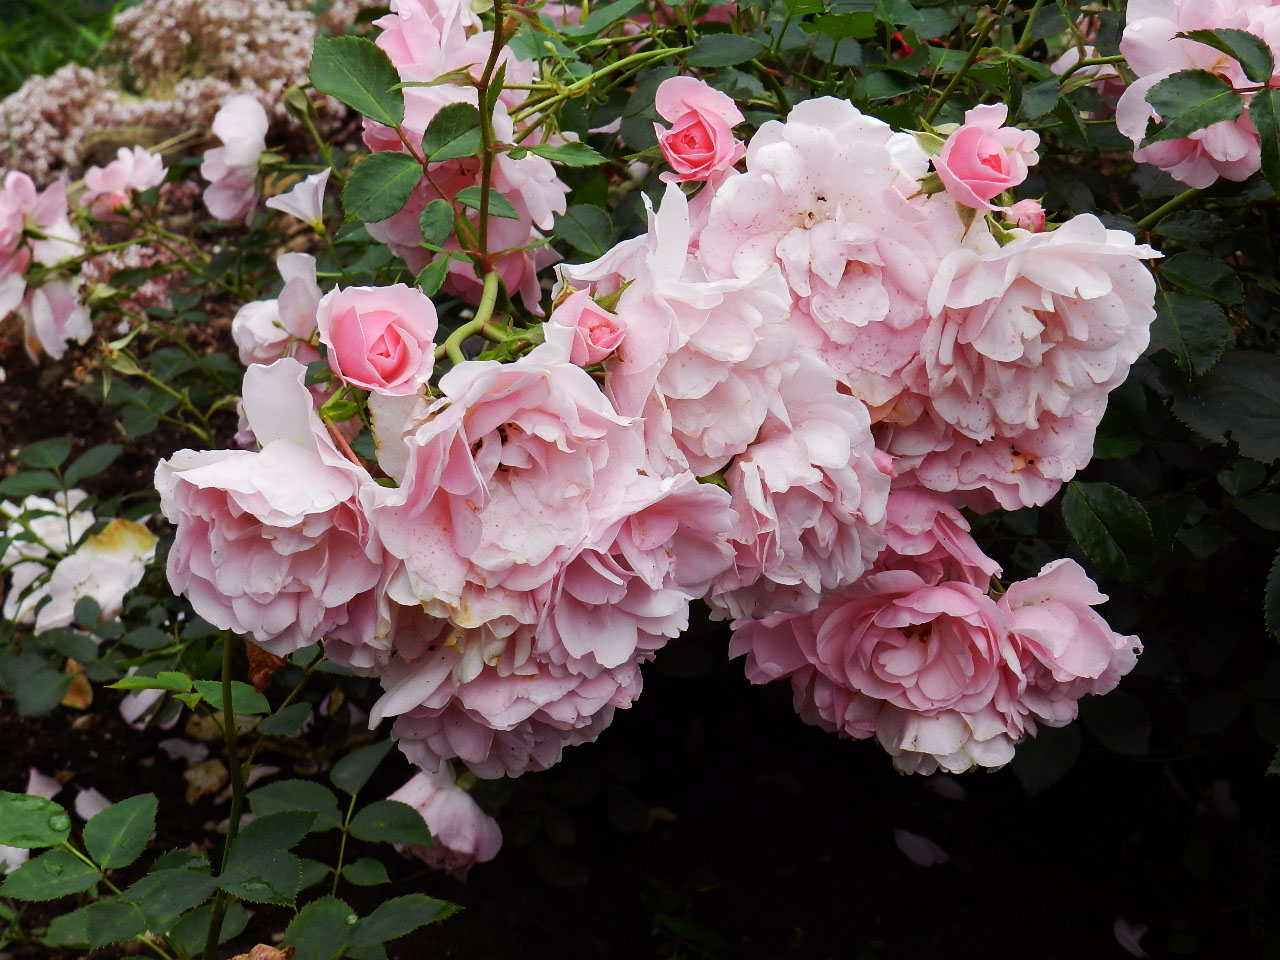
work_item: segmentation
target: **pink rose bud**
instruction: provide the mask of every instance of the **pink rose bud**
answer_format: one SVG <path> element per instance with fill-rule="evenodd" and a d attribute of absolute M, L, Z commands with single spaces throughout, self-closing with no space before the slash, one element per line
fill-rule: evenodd
<path fill-rule="evenodd" d="M 626 324 L 619 316 L 603 309 L 590 298 L 587 291 L 583 290 L 571 294 L 552 314 L 550 322 L 575 329 L 569 360 L 572 364 L 585 367 L 602 361 L 619 347 L 626 334 Z"/>
<path fill-rule="evenodd" d="M 1007 105 L 978 105 L 965 113 L 965 123 L 948 137 L 938 155 L 931 160 L 947 192 L 957 203 L 970 208 L 989 211 L 995 209 L 988 201 L 1002 192 L 1020 184 L 1026 179 L 1028 166 L 1037 163 L 1038 133 L 1003 126 L 1007 116 Z"/>
<path fill-rule="evenodd" d="M 655 132 L 660 148 L 674 173 L 663 173 L 661 179 L 666 182 L 703 181 L 732 167 L 744 154 L 744 144 L 733 136 L 732 127 L 743 122 L 744 117 L 729 96 L 692 77 L 678 76 L 668 79 L 659 85 L 655 98 L 656 112 L 673 125 L 669 130 L 655 123 Z"/>
<path fill-rule="evenodd" d="M 1045 212 L 1041 204 L 1033 199 L 1024 199 L 1003 210 L 1008 221 L 1018 227 L 1034 233 L 1040 232 L 1044 229 L 1045 221 Z"/>
<path fill-rule="evenodd" d="M 320 339 L 328 349 L 328 362 L 336 374 L 346 383 L 388 396 L 411 396 L 430 378 L 434 365 L 434 339 L 438 326 L 436 311 L 430 300 L 417 289 L 401 284 L 381 287 L 354 287 L 330 291 L 320 300 L 316 320 Z"/>

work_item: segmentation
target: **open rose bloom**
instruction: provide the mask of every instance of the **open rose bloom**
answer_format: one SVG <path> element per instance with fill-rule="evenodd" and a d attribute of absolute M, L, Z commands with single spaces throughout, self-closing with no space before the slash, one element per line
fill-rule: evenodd
<path fill-rule="evenodd" d="M 167 574 L 203 618 L 281 655 L 310 644 L 381 687 L 370 722 L 387 720 L 404 753 L 424 771 L 395 795 L 422 811 L 438 840 L 426 860 L 459 873 L 495 854 L 500 836 L 453 776 L 513 777 L 554 765 L 566 747 L 592 741 L 643 692 L 643 666 L 687 630 L 695 600 L 732 626 L 731 650 L 753 682 L 788 681 L 803 719 L 846 737 L 877 740 L 905 772 L 1001 767 L 1039 726 L 1069 723 L 1082 696 L 1106 693 L 1133 667 L 1140 642 L 1111 630 L 1096 608 L 1106 599 L 1073 560 L 1055 560 L 1030 579 L 1009 583 L 973 536 L 972 514 L 1044 504 L 1087 463 L 1107 400 L 1145 349 L 1154 312 L 1153 249 L 1085 214 L 1055 225 L 1037 201 L 1002 199 L 1038 160 L 1038 135 L 1009 124 L 1005 105 L 976 105 L 931 158 L 915 138 L 831 96 L 802 102 L 740 143 L 741 108 L 699 78 L 668 78 L 656 90 L 663 195 L 637 197 L 644 228 L 592 260 L 542 272 L 553 258 L 538 242 L 565 209 L 567 189 L 545 157 L 501 152 L 490 174 L 516 216 L 489 220 L 488 276 L 463 254 L 450 259 L 439 305 L 410 285 L 342 286 L 302 253 L 281 256 L 282 293 L 244 306 L 231 327 L 247 371 L 242 406 L 255 449 L 175 453 L 156 472 L 165 515 L 178 527 Z M 399 131 L 366 120 L 362 136 L 372 151 L 405 151 L 450 104 L 480 105 L 472 84 L 431 82 L 452 72 L 478 78 L 493 40 L 465 2 L 397 0 L 375 38 L 404 82 L 405 116 Z M 368 229 L 417 271 L 427 262 L 419 214 L 481 182 L 478 160 L 434 161 L 401 210 Z M 246 102 L 224 106 L 223 151 L 208 160 L 211 205 L 243 218 L 265 129 Z M 500 142 L 544 143 L 522 113 L 536 64 L 502 52 L 509 87 L 485 103 Z M 311 223 L 322 213 L 323 176 L 270 204 Z M 331 404 L 312 394 L 318 380 L 340 396 Z M 457 296 L 479 307 L 451 316 Z"/>

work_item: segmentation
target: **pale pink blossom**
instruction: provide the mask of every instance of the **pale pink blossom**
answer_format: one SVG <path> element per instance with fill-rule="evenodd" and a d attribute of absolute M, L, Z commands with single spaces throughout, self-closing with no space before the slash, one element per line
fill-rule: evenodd
<path fill-rule="evenodd" d="M 984 589 L 1001 570 L 995 561 L 985 555 L 970 534 L 970 526 L 958 509 L 945 496 L 913 484 L 914 476 L 908 473 L 906 482 L 895 482 L 888 495 L 886 533 L 888 549 L 884 557 L 892 564 L 894 558 L 909 558 L 913 568 L 928 582 L 934 584 L 947 580 L 967 582 Z"/>
<path fill-rule="evenodd" d="M 24 343 L 29 356 L 35 361 L 42 351 L 55 360 L 63 358 L 69 341 L 84 343 L 93 333 L 89 311 L 81 302 L 78 288 L 71 281 L 49 280 L 40 287 L 28 290 L 17 311 L 24 324 Z"/>
<path fill-rule="evenodd" d="M 251 220 L 258 194 L 257 169 L 260 156 L 264 151 L 268 122 L 266 112 L 256 98 L 246 94 L 238 94 L 227 99 L 214 118 L 212 132 L 224 145 L 205 152 L 200 170 L 201 176 L 210 183 L 203 194 L 206 207 L 213 216 L 223 221 Z"/>
<path fill-rule="evenodd" d="M 0 567 L 7 570 L 8 590 L 4 598 L 3 617 L 11 622 L 33 624 L 37 606 L 49 596 L 47 573 L 52 557 L 60 558 L 71 553 L 95 522 L 94 513 L 81 507 L 88 496 L 83 490 L 71 489 L 50 499 L 32 495 L 19 502 L 0 501 L 0 515 L 5 521 L 5 536 L 12 538 L 0 556 Z M 30 534 L 30 538 L 18 536 L 23 533 Z"/>
<path fill-rule="evenodd" d="M 1015 226 L 1033 233 L 1043 232 L 1046 218 L 1045 211 L 1039 201 L 1032 199 L 1024 199 L 1002 210 L 1006 219 Z"/>
<path fill-rule="evenodd" d="M 672 125 L 669 129 L 655 123 L 654 131 L 663 154 L 673 172 L 663 173 L 660 179 L 671 182 L 691 181 L 703 182 L 731 168 L 745 154 L 744 144 L 733 136 L 733 127 L 743 122 L 743 115 L 730 97 L 699 79 L 687 76 L 674 76 L 663 81 L 655 91 L 656 112 Z"/>
<path fill-rule="evenodd" d="M 313 410 L 311 395 L 304 385 L 305 367 L 289 357 L 268 366 L 252 365 L 245 375 L 244 405 L 248 421 L 263 447 L 260 452 L 230 450 L 206 452 L 180 451 L 160 464 L 155 475 L 163 513 L 178 529 L 167 561 L 170 586 L 188 598 L 198 614 L 217 626 L 245 634 L 269 651 L 284 656 L 337 630 L 372 637 L 376 612 L 373 591 L 382 577 L 383 560 L 375 536 L 360 507 L 359 494 L 373 482 L 368 473 L 342 456 Z"/>
<path fill-rule="evenodd" d="M 388 396 L 407 396 L 417 393 L 430 377 L 434 368 L 434 338 L 439 326 L 434 305 L 419 289 L 402 284 L 376 287 L 353 287 L 332 290 L 321 298 L 315 315 L 319 337 L 328 349 L 328 362 L 337 376 L 347 383 Z"/>
<path fill-rule="evenodd" d="M 482 810 L 468 792 L 457 784 L 447 764 L 435 773 L 418 773 L 387 798 L 410 805 L 423 817 L 432 836 L 433 843 L 431 847 L 410 846 L 408 851 L 436 869 L 446 870 L 460 879 L 465 879 L 474 864 L 492 860 L 501 848 L 502 834 L 497 822 Z"/>
<path fill-rule="evenodd" d="M 297 183 L 286 193 L 269 198 L 265 203 L 268 208 L 275 209 L 293 216 L 314 227 L 323 225 L 323 205 L 325 189 L 331 172 L 331 167 L 311 175 Z"/>
<path fill-rule="evenodd" d="M 550 316 L 549 322 L 573 328 L 574 334 L 570 360 L 580 366 L 589 366 L 601 362 L 618 348 L 626 336 L 627 324 L 617 315 L 606 310 L 591 300 L 588 291 L 576 291 L 565 298 Z"/>
<path fill-rule="evenodd" d="M 113 620 L 121 614 L 125 596 L 142 581 L 147 567 L 154 558 L 157 538 L 141 524 L 121 518 L 112 519 L 100 532 L 88 537 L 58 562 L 41 593 L 51 598 L 36 612 L 35 627 L 37 632 L 70 626 L 74 621 L 75 602 L 81 598 L 89 597 L 96 601 L 103 621 Z"/>
<path fill-rule="evenodd" d="M 306 364 L 320 359 L 319 353 L 309 342 L 316 331 L 316 315 L 321 296 L 316 274 L 315 258 L 307 253 L 285 253 L 276 260 L 277 269 L 285 282 L 279 297 L 273 300 L 253 301 L 242 306 L 233 319 L 231 331 L 242 364 L 269 364 L 287 354 Z"/>
<path fill-rule="evenodd" d="M 822 593 L 851 585 L 868 569 L 885 544 L 884 525 L 891 478 L 877 467 L 868 413 L 860 400 L 837 391 L 833 374 L 819 361 L 809 356 L 782 388 L 784 419 L 769 417 L 755 442 L 733 461 L 724 474 L 739 518 L 731 535 L 737 549 L 737 562 L 708 598 L 714 609 L 736 619 L 761 617 L 776 611 L 799 612 L 816 608 Z"/>
<path fill-rule="evenodd" d="M 131 192 L 141 192 L 158 186 L 164 181 L 166 170 L 162 157 L 138 145 L 131 149 L 122 147 L 117 151 L 117 158 L 105 167 L 91 166 L 84 175 L 85 191 L 81 197 L 81 204 L 92 204 L 91 213 L 95 218 L 103 219 L 128 206 Z"/>
<path fill-rule="evenodd" d="M 966 112 L 964 123 L 947 137 L 939 154 L 932 158 L 933 166 L 951 198 L 963 206 L 983 211 L 995 209 L 989 202 L 993 197 L 1022 183 L 1027 178 L 1028 166 L 1038 163 L 1039 134 L 1004 125 L 1009 111 L 1005 104 L 975 106 Z"/>

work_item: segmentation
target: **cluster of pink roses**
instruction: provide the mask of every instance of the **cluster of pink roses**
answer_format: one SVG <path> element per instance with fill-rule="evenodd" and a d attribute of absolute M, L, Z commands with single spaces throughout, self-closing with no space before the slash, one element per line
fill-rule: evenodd
<path fill-rule="evenodd" d="M 1206 3 L 1199 0 L 1133 0 L 1126 7 L 1126 24 L 1119 47 L 1136 79 L 1125 90 L 1115 107 L 1118 130 L 1134 142 L 1136 160 L 1156 166 L 1190 187 L 1205 188 L 1219 177 L 1241 182 L 1261 169 L 1261 139 L 1246 109 L 1236 119 L 1214 123 L 1187 136 L 1140 147 L 1151 119 L 1161 119 L 1145 97 L 1157 83 L 1182 70 L 1204 70 L 1228 81 L 1247 106 L 1259 85 L 1248 79 L 1237 60 L 1208 45 L 1176 35 L 1201 29 L 1234 29 L 1250 33 L 1268 47 L 1277 64 L 1268 84 L 1280 85 L 1280 4 L 1270 0 L 1235 3 Z"/>
<path fill-rule="evenodd" d="M 1054 229 L 999 227 L 1029 214 L 991 202 L 1020 182 L 1035 159 L 1036 137 L 1004 126 L 1004 107 L 976 107 L 944 142 L 902 134 L 832 97 L 806 101 L 741 145 L 732 134 L 742 115 L 727 97 L 687 77 L 658 89 L 659 142 L 673 172 L 648 228 L 591 263 L 564 267 L 537 344 L 512 361 L 464 360 L 436 376 L 436 309 L 419 291 L 403 286 L 320 290 L 311 259 L 286 254 L 280 298 L 245 306 L 232 329 L 246 363 L 243 414 L 260 450 L 179 452 L 156 471 L 164 513 L 179 528 L 168 561 L 169 579 L 203 617 L 280 655 L 323 640 L 327 656 L 383 684 L 372 722 L 390 718 L 402 751 L 429 773 L 458 758 L 480 777 L 512 776 L 556 763 L 564 746 L 591 740 L 641 693 L 641 665 L 686 628 L 693 599 L 733 622 L 732 654 L 744 655 L 753 681 L 790 677 L 802 717 L 851 737 L 877 737 L 904 771 L 1003 765 L 1038 723 L 1068 723 L 1080 696 L 1109 691 L 1134 664 L 1138 640 L 1113 633 L 1093 608 L 1105 599 L 1072 560 L 1052 562 L 1037 577 L 1001 588 L 958 507 L 982 511 L 1044 504 L 1087 460 L 1107 398 L 1145 347 L 1155 299 L 1147 247 L 1085 215 Z M 489 44 L 466 5 L 400 0 L 379 39 L 406 80 L 425 81 L 476 64 Z M 563 202 L 563 188 L 539 158 L 500 159 L 495 180 L 521 215 L 502 247 L 523 245 Z M 366 394 L 376 465 L 352 453 L 345 425 L 325 427 L 305 375 L 321 344 L 336 382 Z M 441 184 L 473 184 L 470 161 L 446 161 L 381 235 L 416 258 L 418 212 Z M 475 92 L 442 84 L 406 88 L 408 143 L 416 142 L 434 112 Z M 534 307 L 537 261 L 522 251 L 499 258 L 498 273 Z M 402 138 L 369 123 L 365 138 L 374 149 L 402 149 Z M 533 68 L 511 58 L 508 79 Z M 678 183 L 704 184 L 691 201 Z M 500 98 L 494 123 L 511 126 Z M 933 165 L 942 189 L 925 189 Z M 455 290 L 478 282 L 455 274 Z"/>

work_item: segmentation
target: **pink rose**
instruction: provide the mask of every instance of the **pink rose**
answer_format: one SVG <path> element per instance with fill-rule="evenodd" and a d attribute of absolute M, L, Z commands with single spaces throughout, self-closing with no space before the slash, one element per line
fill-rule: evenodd
<path fill-rule="evenodd" d="M 312 409 L 312 398 L 304 384 L 305 366 L 288 357 L 269 366 L 251 365 L 244 380 L 244 409 L 262 450 L 180 451 L 157 466 L 156 483 L 165 516 L 178 527 L 166 570 L 173 590 L 189 598 L 197 613 L 218 627 L 244 634 L 272 653 L 283 656 L 336 632 L 360 639 L 373 637 L 377 614 L 374 591 L 382 578 L 384 562 L 376 540 L 357 499 L 363 488 L 374 484 L 367 471 L 344 458 Z"/>
<path fill-rule="evenodd" d="M 86 189 L 80 203 L 87 205 L 92 203 L 92 216 L 101 219 L 109 218 L 115 211 L 128 206 L 130 191 L 140 192 L 162 184 L 166 171 L 162 158 L 140 146 L 131 149 L 122 147 L 118 150 L 117 158 L 105 167 L 92 166 L 84 175 Z"/>
<path fill-rule="evenodd" d="M 582 290 L 572 294 L 551 314 L 550 321 L 556 324 L 573 328 L 574 333 L 569 362 L 579 366 L 588 366 L 602 361 L 618 348 L 626 335 L 626 322 L 617 315 L 603 309 L 590 298 L 588 291 Z"/>
<path fill-rule="evenodd" d="M 1033 199 L 1025 199 L 1003 209 L 1006 219 L 1015 226 L 1033 233 L 1043 232 L 1046 217 L 1045 212 L 1041 204 Z"/>
<path fill-rule="evenodd" d="M 265 139 L 269 123 L 265 110 L 255 98 L 246 94 L 229 97 L 213 119 L 212 131 L 224 145 L 205 152 L 200 170 L 201 176 L 210 182 L 204 193 L 205 205 L 213 216 L 226 221 L 251 220 L 257 195 L 257 169 L 260 156 L 265 149 Z"/>
<path fill-rule="evenodd" d="M 939 154 L 931 160 L 949 195 L 959 204 L 978 210 L 993 210 L 988 200 L 1026 180 L 1028 166 L 1037 163 L 1038 134 L 1013 127 L 1004 127 L 1008 108 L 1005 104 L 976 106 L 965 113 L 965 123 L 948 137 Z"/>
<path fill-rule="evenodd" d="M 704 181 L 732 167 L 744 154 L 744 144 L 733 137 L 732 127 L 744 121 L 742 114 L 729 96 L 692 77 L 679 76 L 669 78 L 659 85 L 655 98 L 656 112 L 673 125 L 669 130 L 655 123 L 655 133 L 663 154 L 675 173 L 664 173 L 660 178 L 666 182 L 686 181 Z"/>
<path fill-rule="evenodd" d="M 410 847 L 409 851 L 432 867 L 448 871 L 463 880 L 474 863 L 491 861 L 497 854 L 502 844 L 501 830 L 495 820 L 484 812 L 465 790 L 457 785 L 449 768 L 443 765 L 437 773 L 419 773 L 387 798 L 413 807 L 424 819 L 432 835 L 433 847 Z"/>
<path fill-rule="evenodd" d="M 434 338 L 439 324 L 433 303 L 421 291 L 403 284 L 383 287 L 355 287 L 330 291 L 320 301 L 316 318 L 320 339 L 329 348 L 328 360 L 335 373 L 347 383 L 387 396 L 411 396 L 430 378 L 434 365 Z"/>

